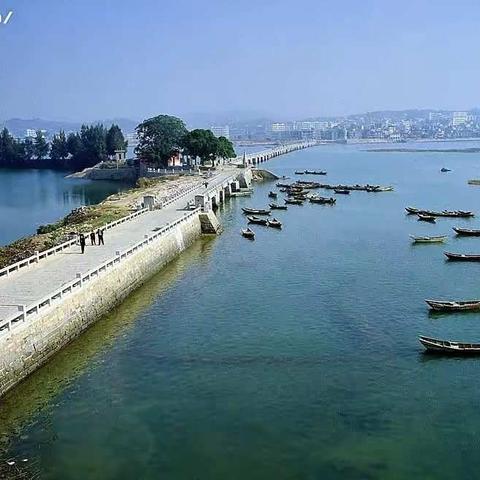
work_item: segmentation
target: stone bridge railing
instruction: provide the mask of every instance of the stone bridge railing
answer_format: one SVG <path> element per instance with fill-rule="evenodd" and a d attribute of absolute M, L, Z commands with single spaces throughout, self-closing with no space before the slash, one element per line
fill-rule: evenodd
<path fill-rule="evenodd" d="M 59 288 L 40 300 L 28 305 L 16 305 L 18 312 L 0 321 L 0 338 L 6 335 L 17 327 L 28 321 L 35 319 L 49 307 L 53 306 L 64 299 L 67 296 L 77 292 L 91 281 L 98 278 L 108 272 L 113 268 L 130 258 L 133 254 L 149 245 L 157 239 L 169 233 L 172 229 L 199 213 L 200 209 L 196 208 L 175 221 L 166 225 L 152 234 L 146 234 L 143 240 L 122 251 L 116 252 L 116 256 L 106 261 L 94 268 L 84 273 L 78 273 L 75 279 L 63 285 Z"/>

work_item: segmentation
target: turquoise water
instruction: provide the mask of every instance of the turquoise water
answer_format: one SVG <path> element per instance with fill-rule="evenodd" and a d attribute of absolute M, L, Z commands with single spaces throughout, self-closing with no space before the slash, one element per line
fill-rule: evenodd
<path fill-rule="evenodd" d="M 21 237 L 34 233 L 39 225 L 54 222 L 76 207 L 98 203 L 108 196 L 126 188 L 127 185 L 115 182 L 94 181 L 64 178 L 67 173 L 50 170 L 20 170 L 0 169 L 0 246 L 11 242 Z"/>
<path fill-rule="evenodd" d="M 425 356 L 417 339 L 418 334 L 480 341 L 480 318 L 478 314 L 429 316 L 424 298 L 478 298 L 480 265 L 444 262 L 442 251 L 480 252 L 480 239 L 449 239 L 448 245 L 411 246 L 408 234 L 450 234 L 452 225 L 480 226 L 480 220 L 439 220 L 437 225 L 424 224 L 404 214 L 404 207 L 472 209 L 480 214 L 480 187 L 467 186 L 466 181 L 479 175 L 478 157 L 470 154 L 398 153 L 367 153 L 359 147 L 327 146 L 282 156 L 265 165 L 275 173 L 291 176 L 296 169 L 327 169 L 329 182 L 378 183 L 395 186 L 395 192 L 372 194 L 357 192 L 338 198 L 336 207 L 316 205 L 294 206 L 276 216 L 285 223 L 282 232 L 255 226 L 256 242 L 245 241 L 238 232 L 245 224 L 241 206 L 266 206 L 272 183 L 256 184 L 254 197 L 233 199 L 219 212 L 226 231 L 218 238 L 201 240 L 79 339 L 5 398 L 0 410 L 0 436 L 6 457 L 13 457 L 21 471 L 48 479 L 339 479 L 476 478 L 480 462 L 477 452 L 480 428 L 478 372 L 480 359 Z M 7 476 L 12 469 L 2 462 L 0 472 Z M 442 165 L 454 169 L 450 174 L 438 173 Z"/>

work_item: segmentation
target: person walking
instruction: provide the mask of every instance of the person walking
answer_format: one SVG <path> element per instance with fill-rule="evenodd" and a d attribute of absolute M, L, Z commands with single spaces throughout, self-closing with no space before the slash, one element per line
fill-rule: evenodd
<path fill-rule="evenodd" d="M 79 241 L 82 255 L 83 254 L 84 254 L 86 242 L 85 235 L 82 233 L 80 233 L 79 236 Z"/>
<path fill-rule="evenodd" d="M 97 230 L 98 241 L 98 245 L 104 245 L 104 230 L 105 229 L 101 228 Z"/>
<path fill-rule="evenodd" d="M 95 233 L 93 230 L 90 234 L 90 237 L 91 245 L 96 245 L 96 238 Z"/>

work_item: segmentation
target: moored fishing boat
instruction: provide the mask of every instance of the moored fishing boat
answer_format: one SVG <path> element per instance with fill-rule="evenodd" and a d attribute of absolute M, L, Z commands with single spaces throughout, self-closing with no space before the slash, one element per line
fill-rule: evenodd
<path fill-rule="evenodd" d="M 286 210 L 289 208 L 285 205 L 280 205 L 273 203 L 269 204 L 269 205 L 272 210 Z"/>
<path fill-rule="evenodd" d="M 429 306 L 432 310 L 439 311 L 469 311 L 480 310 L 480 300 L 456 301 L 446 301 L 432 300 L 426 299 L 425 301 Z"/>
<path fill-rule="evenodd" d="M 327 175 L 327 172 L 325 171 L 320 171 L 312 170 L 314 171 L 307 170 L 306 169 L 305 174 L 316 175 Z"/>
<path fill-rule="evenodd" d="M 469 229 L 457 227 L 452 227 L 455 232 L 460 236 L 480 236 L 480 229 Z"/>
<path fill-rule="evenodd" d="M 419 336 L 419 340 L 421 344 L 425 347 L 427 351 L 435 353 L 443 353 L 455 355 L 462 355 L 466 354 L 471 355 L 476 355 L 480 354 L 480 343 L 472 343 L 453 341 L 437 339 L 432 338 L 423 336 Z"/>
<path fill-rule="evenodd" d="M 427 214 L 418 212 L 417 214 L 418 218 L 419 221 L 423 221 L 432 223 L 436 223 L 436 220 L 434 216 L 428 215 Z"/>
<path fill-rule="evenodd" d="M 303 175 L 306 173 L 303 171 L 295 171 L 295 174 L 298 175 Z"/>
<path fill-rule="evenodd" d="M 460 254 L 448 252 L 444 252 L 444 255 L 449 259 L 447 260 L 456 261 L 465 261 L 480 262 L 480 254 Z"/>
<path fill-rule="evenodd" d="M 278 194 L 275 192 L 271 191 L 268 193 L 268 197 L 271 198 L 277 198 Z"/>
<path fill-rule="evenodd" d="M 285 204 L 298 205 L 303 205 L 303 200 L 290 198 L 288 198 L 284 200 Z"/>
<path fill-rule="evenodd" d="M 266 219 L 254 216 L 247 216 L 249 223 L 267 226 L 268 222 Z"/>
<path fill-rule="evenodd" d="M 282 227 L 282 223 L 275 218 L 272 219 L 267 221 L 268 226 L 274 228 L 281 229 Z"/>
<path fill-rule="evenodd" d="M 346 195 L 350 194 L 350 190 L 346 189 L 336 189 L 338 188 L 334 189 L 334 193 L 337 194 L 342 194 Z"/>
<path fill-rule="evenodd" d="M 264 209 L 254 209 L 250 208 L 242 207 L 242 210 L 244 214 L 261 215 L 270 215 L 270 210 Z"/>
<path fill-rule="evenodd" d="M 447 236 L 418 236 L 410 235 L 410 239 L 411 238 L 413 243 L 444 243 L 447 238 Z"/>
<path fill-rule="evenodd" d="M 329 198 L 316 196 L 313 196 L 309 198 L 309 201 L 312 203 L 323 204 L 328 204 L 332 205 L 336 203 L 336 199 L 332 197 Z"/>
<path fill-rule="evenodd" d="M 425 214 L 437 217 L 444 217 L 461 218 L 465 218 L 474 217 L 474 216 L 473 212 L 469 211 L 458 210 L 452 211 L 445 210 L 438 212 L 440 211 L 432 211 L 426 210 L 422 212 L 426 213 Z"/>
<path fill-rule="evenodd" d="M 249 228 L 245 228 L 247 229 L 242 229 L 241 232 L 242 236 L 251 240 L 254 240 L 255 236 L 255 233 Z"/>
<path fill-rule="evenodd" d="M 405 207 L 405 211 L 406 210 L 408 214 L 416 214 L 421 212 L 422 211 L 414 207 Z"/>

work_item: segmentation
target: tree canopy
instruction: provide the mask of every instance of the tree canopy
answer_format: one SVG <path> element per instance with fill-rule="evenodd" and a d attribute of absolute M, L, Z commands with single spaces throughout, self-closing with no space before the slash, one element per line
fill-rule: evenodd
<path fill-rule="evenodd" d="M 122 131 L 118 125 L 114 124 L 106 131 L 106 149 L 107 155 L 112 156 L 114 155 L 116 150 L 125 150 L 128 144 L 125 139 Z"/>
<path fill-rule="evenodd" d="M 62 131 L 54 135 L 49 145 L 42 132 L 37 132 L 35 138 L 16 139 L 4 128 L 0 133 L 0 167 L 19 168 L 54 168 L 70 170 L 79 170 L 92 166 L 101 161 L 106 160 L 109 150 L 113 154 L 116 149 L 122 149 L 127 146 L 122 132 L 116 124 L 107 129 L 101 124 L 96 125 L 82 125 L 80 132 L 76 133 L 71 132 L 67 135 Z"/>
<path fill-rule="evenodd" d="M 209 160 L 214 161 L 218 148 L 218 140 L 210 130 L 198 129 L 194 129 L 185 135 L 182 141 L 182 145 L 188 155 L 195 157 L 200 157 L 202 164 Z"/>
<path fill-rule="evenodd" d="M 182 146 L 182 140 L 187 133 L 187 130 L 183 121 L 176 117 L 165 115 L 160 115 L 144 121 L 136 127 L 136 131 L 138 139 L 138 145 L 134 151 L 139 158 L 147 162 L 159 165 L 166 166 L 169 158 Z"/>
<path fill-rule="evenodd" d="M 234 158 L 236 157 L 236 153 L 233 146 L 232 142 L 224 136 L 220 136 L 219 138 L 218 136 L 218 143 L 217 156 L 222 158 L 225 159 Z"/>

